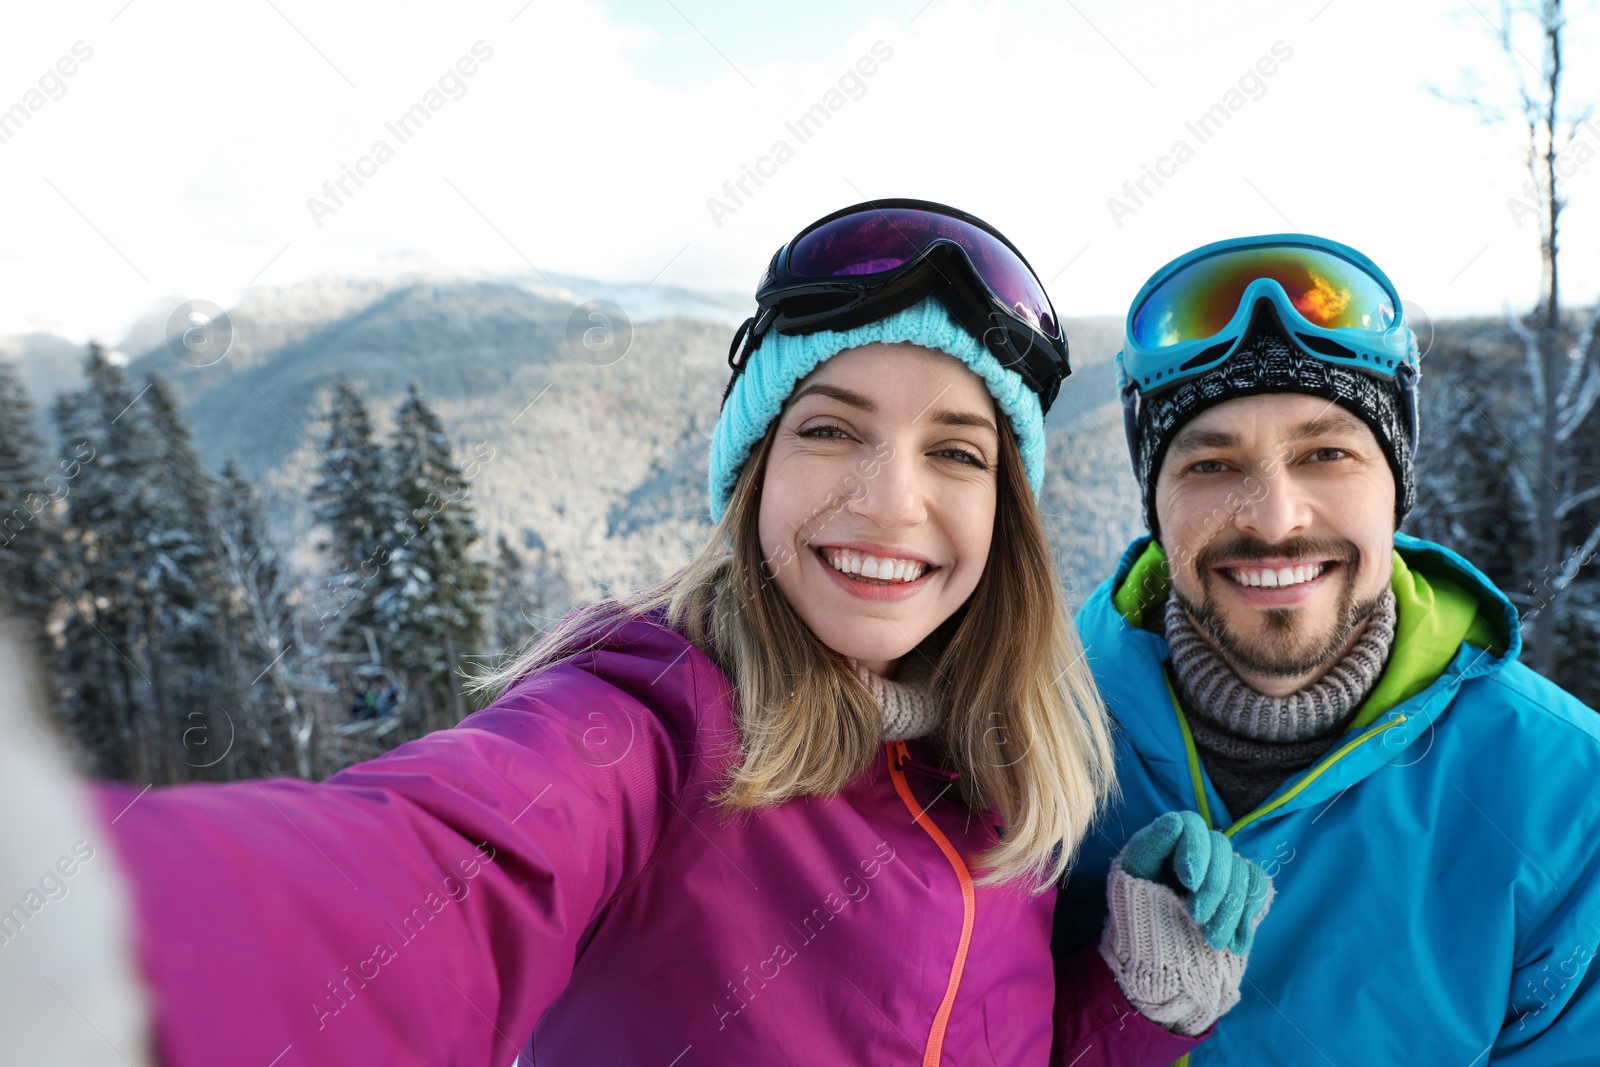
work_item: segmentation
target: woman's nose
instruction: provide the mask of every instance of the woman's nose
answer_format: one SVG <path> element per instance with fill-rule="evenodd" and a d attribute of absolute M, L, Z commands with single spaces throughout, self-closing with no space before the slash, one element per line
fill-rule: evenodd
<path fill-rule="evenodd" d="M 889 528 L 914 525 L 927 518 L 926 490 L 919 475 L 915 458 L 904 449 L 900 449 L 887 459 L 880 460 L 859 475 L 861 490 L 852 496 L 851 511 L 882 528 Z"/>

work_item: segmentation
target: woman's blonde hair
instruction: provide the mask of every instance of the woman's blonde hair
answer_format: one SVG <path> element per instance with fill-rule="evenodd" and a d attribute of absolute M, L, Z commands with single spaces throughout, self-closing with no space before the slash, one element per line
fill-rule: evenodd
<path fill-rule="evenodd" d="M 975 860 L 986 869 L 980 884 L 1026 878 L 1040 891 L 1060 878 L 1115 786 L 1109 724 L 1068 610 L 1009 421 L 1001 418 L 995 526 L 985 569 L 968 601 L 939 628 L 943 643 L 931 686 L 965 803 L 979 810 L 997 807 L 1005 830 L 1002 841 Z M 740 472 L 725 513 L 705 547 L 677 573 L 610 606 L 619 621 L 665 605 L 667 621 L 718 664 L 736 686 L 742 758 L 716 797 L 726 811 L 748 809 L 797 797 L 833 795 L 868 769 L 881 743 L 881 710 L 845 657 L 827 646 L 805 626 L 771 578 L 759 542 L 760 489 L 779 418 L 775 420 Z M 469 689 L 502 693 L 516 681 L 595 644 L 593 609 L 572 614 L 526 651 L 469 682 Z"/>

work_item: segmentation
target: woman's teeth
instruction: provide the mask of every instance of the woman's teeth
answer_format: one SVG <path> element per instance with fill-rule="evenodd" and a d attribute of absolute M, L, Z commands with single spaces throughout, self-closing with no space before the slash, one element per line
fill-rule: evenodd
<path fill-rule="evenodd" d="M 1272 569 L 1243 569 L 1231 568 L 1228 572 L 1233 579 L 1243 585 L 1269 588 L 1291 586 L 1308 582 L 1320 576 L 1327 568 L 1327 563 Z"/>
<path fill-rule="evenodd" d="M 837 570 L 858 579 L 873 579 L 883 582 L 909 582 L 920 578 L 927 569 L 927 565 L 921 561 L 888 557 L 877 557 L 848 550 L 832 549 L 823 549 L 822 553 L 827 562 Z"/>

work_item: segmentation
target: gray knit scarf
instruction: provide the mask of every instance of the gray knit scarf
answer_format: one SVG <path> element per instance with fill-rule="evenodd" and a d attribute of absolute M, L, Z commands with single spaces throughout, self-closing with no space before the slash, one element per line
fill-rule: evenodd
<path fill-rule="evenodd" d="M 1284 697 L 1272 697 L 1256 691 L 1239 678 L 1202 637 L 1174 597 L 1168 597 L 1165 614 L 1166 635 L 1178 693 L 1198 752 L 1217 790 L 1235 819 L 1254 809 L 1292 775 L 1309 766 L 1337 741 L 1381 676 L 1393 646 L 1397 607 L 1392 589 L 1387 591 L 1348 654 L 1315 684 Z"/>
<path fill-rule="evenodd" d="M 946 643 L 937 632 L 900 659 L 894 679 L 886 679 L 871 672 L 852 659 L 857 672 L 882 711 L 884 731 L 882 741 L 907 740 L 934 734 L 941 724 L 938 711 L 931 689 L 936 663 Z"/>

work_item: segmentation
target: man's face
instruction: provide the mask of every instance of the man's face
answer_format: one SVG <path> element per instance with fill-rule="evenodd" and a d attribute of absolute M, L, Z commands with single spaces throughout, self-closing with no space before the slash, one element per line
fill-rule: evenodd
<path fill-rule="evenodd" d="M 1391 579 L 1396 487 L 1391 469 L 1368 425 L 1337 404 L 1304 394 L 1265 394 L 1230 400 L 1209 408 L 1184 425 L 1172 441 L 1156 478 L 1156 514 L 1178 601 L 1235 670 L 1245 675 L 1312 681 L 1344 654 L 1355 630 L 1376 607 Z"/>

